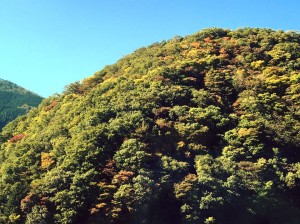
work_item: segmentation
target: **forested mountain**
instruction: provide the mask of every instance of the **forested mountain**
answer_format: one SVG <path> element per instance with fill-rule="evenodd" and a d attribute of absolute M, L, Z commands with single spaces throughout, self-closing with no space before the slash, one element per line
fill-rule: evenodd
<path fill-rule="evenodd" d="M 294 224 L 299 223 L 300 217 L 300 33 L 248 28 L 229 30 L 213 28 L 204 30 L 186 37 L 178 37 L 140 49 L 80 82 L 70 84 L 62 94 L 45 99 L 38 108 L 8 124 L 1 133 L 0 167 L 0 223 L 63 223 L 94 224 L 98 223 L 113 224 L 213 224 L 259 224 Z"/>
<path fill-rule="evenodd" d="M 1 79 L 0 80 L 0 130 L 10 121 L 14 120 L 16 117 L 24 114 L 30 109 L 33 107 L 37 107 L 40 102 L 41 102 L 43 98 L 17 85 L 11 82 Z"/>

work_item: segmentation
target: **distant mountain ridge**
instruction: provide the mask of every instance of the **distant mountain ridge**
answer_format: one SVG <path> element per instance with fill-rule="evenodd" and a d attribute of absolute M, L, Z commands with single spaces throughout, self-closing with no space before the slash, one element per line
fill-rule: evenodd
<path fill-rule="evenodd" d="M 9 122 L 13 120 L 17 117 L 26 113 L 30 109 L 39 105 L 43 98 L 36 94 L 22 87 L 21 87 L 14 83 L 0 78 L 0 130 Z"/>
<path fill-rule="evenodd" d="M 34 93 L 10 81 L 2 79 L 1 77 L 0 80 L 0 91 L 16 92 L 24 94 L 22 93 L 29 93 L 34 94 Z M 35 95 L 37 95 L 36 93 Z"/>

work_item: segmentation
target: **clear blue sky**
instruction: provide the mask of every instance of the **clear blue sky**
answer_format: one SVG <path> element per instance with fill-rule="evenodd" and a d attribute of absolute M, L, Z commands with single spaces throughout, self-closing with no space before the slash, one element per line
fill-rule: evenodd
<path fill-rule="evenodd" d="M 209 27 L 217 27 L 235 29 L 241 27 L 263 27 L 286 30 L 300 30 L 300 0 L 214 0 L 210 1 L 196 0 L 0 0 L 0 78 L 14 82 L 45 97 L 57 93 L 61 93 L 65 85 L 89 76 L 101 69 L 106 65 L 115 63 L 120 58 L 140 47 L 146 46 L 154 42 L 168 39 L 178 35 L 184 36 Z"/>

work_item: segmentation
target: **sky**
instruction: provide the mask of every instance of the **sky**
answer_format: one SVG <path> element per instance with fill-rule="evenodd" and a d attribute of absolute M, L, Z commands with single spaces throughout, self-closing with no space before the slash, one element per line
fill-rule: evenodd
<path fill-rule="evenodd" d="M 11 81 L 44 97 L 63 92 L 65 86 L 72 82 L 79 81 L 92 75 L 106 66 L 114 63 L 119 59 L 141 47 L 147 46 L 155 42 L 166 40 L 178 35 L 185 36 L 199 31 L 204 28 L 215 27 L 234 29 L 245 27 L 256 27 L 271 28 L 277 30 L 289 30 L 300 31 L 300 0 L 211 0 L 76 0 L 0 0 L 0 78 Z"/>

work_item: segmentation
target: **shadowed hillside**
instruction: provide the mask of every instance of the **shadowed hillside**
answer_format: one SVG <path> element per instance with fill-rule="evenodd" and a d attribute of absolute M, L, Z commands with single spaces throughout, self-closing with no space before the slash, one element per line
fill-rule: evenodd
<path fill-rule="evenodd" d="M 0 130 L 9 122 L 13 120 L 17 117 L 24 114 L 30 109 L 33 107 L 37 107 L 40 102 L 42 101 L 42 97 L 39 96 L 21 87 L 20 87 L 13 83 L 2 79 L 0 79 Z"/>

